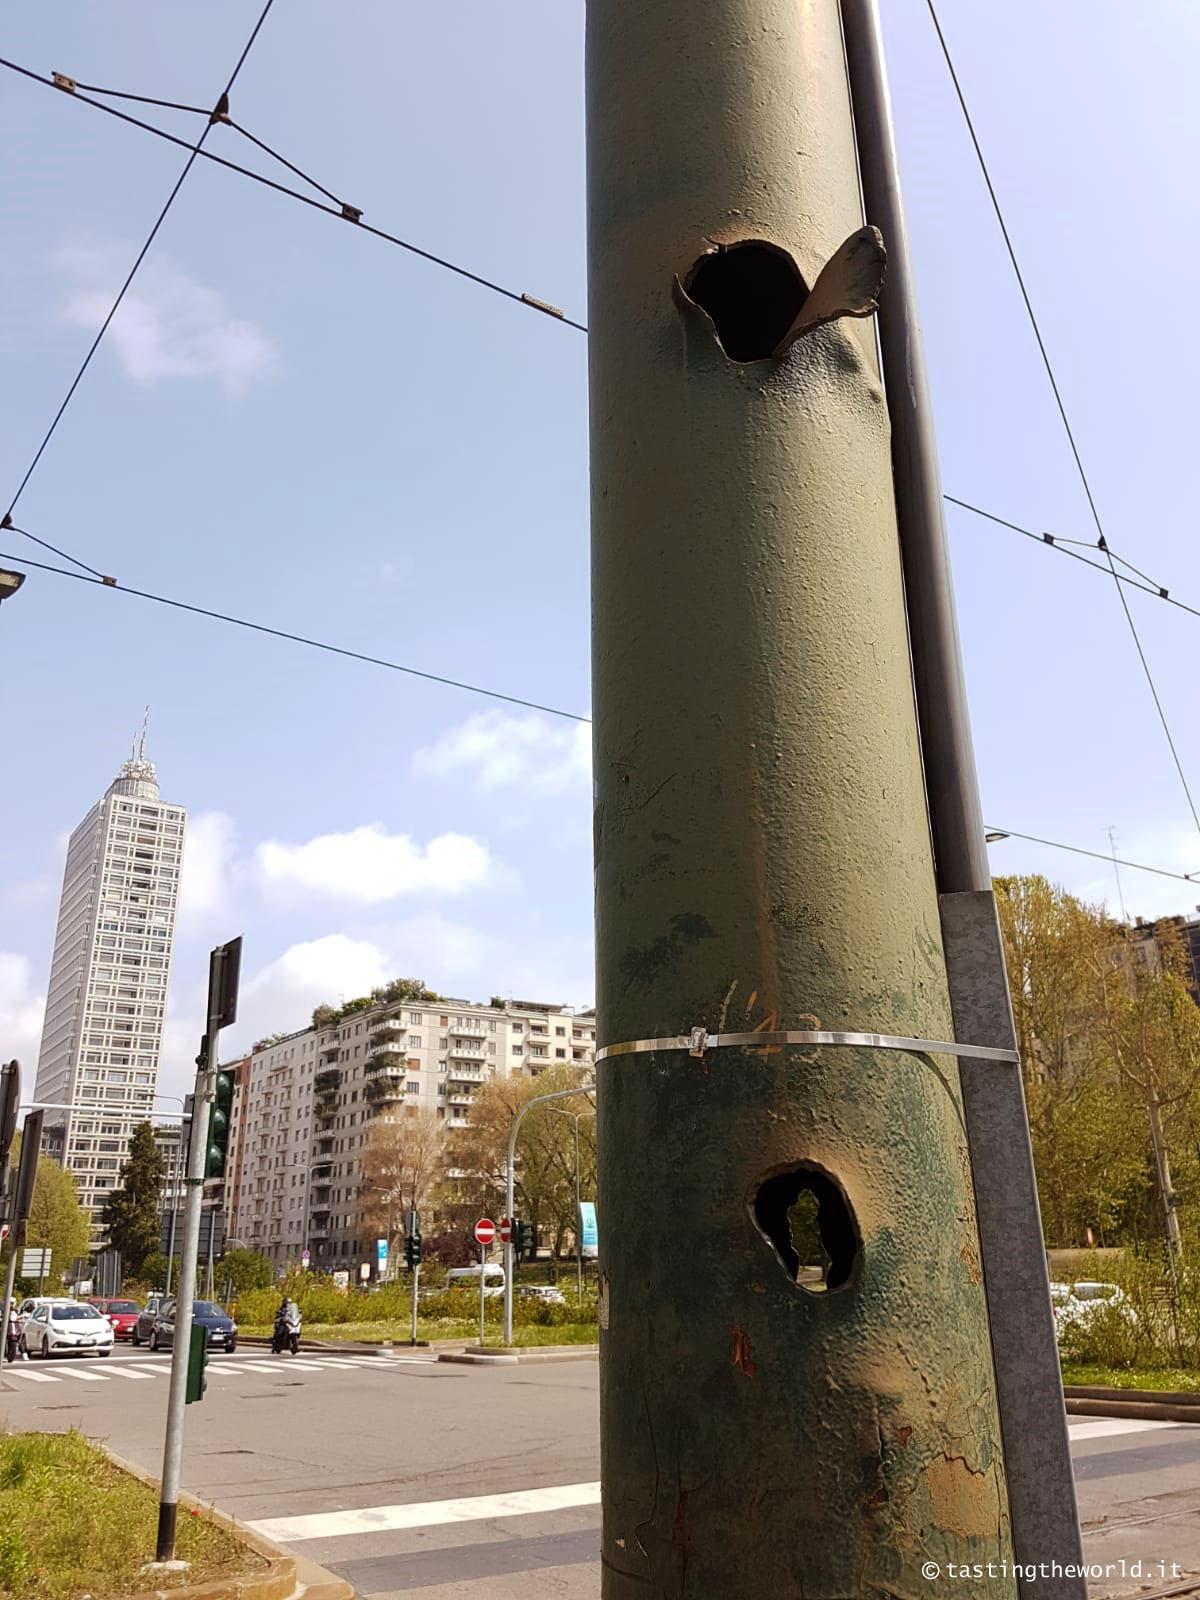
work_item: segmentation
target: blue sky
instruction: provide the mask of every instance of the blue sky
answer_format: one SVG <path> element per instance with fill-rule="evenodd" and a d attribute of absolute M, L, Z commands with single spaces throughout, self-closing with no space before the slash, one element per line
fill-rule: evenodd
<path fill-rule="evenodd" d="M 19 522 L 121 580 L 582 713 L 589 710 L 585 336 L 211 166 L 198 163 L 20 505 Z M 163 1088 L 184 1084 L 196 1046 L 207 947 L 240 931 L 246 936 L 244 1020 L 228 1045 L 303 1022 L 311 1007 L 403 972 L 473 998 L 503 992 L 586 1004 L 592 998 L 590 836 L 586 734 L 548 719 L 35 572 L 0 620 L 5 769 L 0 815 L 10 852 L 0 893 L 0 1051 L 35 1060 L 65 836 L 111 779 L 147 702 L 164 796 L 189 807 L 192 829 Z M 1115 0 L 984 6 L 944 0 L 943 17 L 1115 550 L 1200 603 L 1200 557 L 1189 529 L 1197 331 L 1185 294 L 1200 241 L 1190 182 L 1198 151 L 1193 85 L 1200 17 L 1185 0 L 1164 0 L 1130 20 Z M 582 319 L 585 306 L 581 3 L 559 0 L 463 10 L 277 0 L 234 93 L 233 116 L 385 228 Z M 1180 870 L 1200 869 L 1200 846 L 1110 581 L 955 510 L 949 521 L 985 808 L 990 823 L 1104 850 L 1110 824 L 1124 853 Z M 1086 507 L 922 0 L 885 0 L 894 94 L 946 489 L 1027 526 L 1088 540 Z M 0 263 L 0 496 L 9 497 L 183 160 L 181 152 L 8 74 L 0 80 L 0 172 L 6 228 Z M 174 7 L 129 0 L 119 8 L 63 4 L 8 16 L 3 54 L 90 83 L 207 105 L 225 80 L 258 11 L 257 0 Z M 1200 774 L 1189 670 L 1198 621 L 1137 594 L 1131 601 L 1188 773 Z M 1042 870 L 1089 898 L 1116 897 L 1106 868 L 1011 841 L 993 853 L 997 871 Z M 1192 911 L 1200 891 L 1127 872 L 1129 912 Z M 216 128 L 209 148 L 246 160 L 236 134 Z M 152 111 L 161 124 L 194 136 L 193 119 Z"/>

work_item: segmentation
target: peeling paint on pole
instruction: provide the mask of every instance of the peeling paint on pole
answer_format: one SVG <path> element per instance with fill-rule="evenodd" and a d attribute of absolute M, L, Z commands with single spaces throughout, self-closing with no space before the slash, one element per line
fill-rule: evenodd
<path fill-rule="evenodd" d="M 600 1043 L 755 1028 L 851 1029 L 946 1039 L 950 1021 L 909 674 L 886 417 L 869 317 L 886 253 L 861 217 L 836 0 L 589 0 L 588 53 L 597 916 Z M 655 1595 L 737 1600 L 931 1593 L 922 1562 L 1003 1560 L 1009 1553 L 1008 1507 L 957 1069 L 953 1060 L 889 1051 L 781 1048 L 628 1054 L 600 1066 L 603 1554 L 605 1600 Z M 799 1195 L 810 1196 L 831 1266 L 823 1294 L 797 1281 L 788 1214 Z"/>

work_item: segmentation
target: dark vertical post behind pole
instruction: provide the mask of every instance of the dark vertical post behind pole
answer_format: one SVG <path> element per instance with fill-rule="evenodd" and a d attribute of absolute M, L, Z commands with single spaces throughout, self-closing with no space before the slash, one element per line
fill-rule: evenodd
<path fill-rule="evenodd" d="M 954 601 L 938 458 L 895 145 L 877 0 L 840 0 L 866 215 L 883 232 L 889 263 L 877 320 L 888 401 L 897 514 L 924 772 L 939 894 L 939 914 L 957 1038 L 1012 1049 L 1016 1041 L 985 840 Z M 1012 1516 L 1014 1559 L 1024 1568 L 1052 1559 L 1069 1572 L 1082 1573 L 1082 1552 L 1036 1183 L 1020 1069 L 963 1059 L 960 1071 Z M 1063 1572 L 1021 1583 L 1022 1593 L 1045 1600 L 1085 1600 L 1086 1580 Z"/>

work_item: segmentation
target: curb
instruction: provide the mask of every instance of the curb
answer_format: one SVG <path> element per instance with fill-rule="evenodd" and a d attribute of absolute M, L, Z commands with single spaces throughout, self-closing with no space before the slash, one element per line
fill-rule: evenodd
<path fill-rule="evenodd" d="M 441 1362 L 472 1365 L 503 1365 L 532 1364 L 584 1359 L 598 1359 L 599 1345 L 580 1345 L 552 1347 L 498 1347 L 492 1350 L 469 1347 L 463 1350 L 439 1352 L 437 1359 Z"/>
<path fill-rule="evenodd" d="M 1070 1385 L 1063 1390 L 1067 1399 L 1106 1400 L 1181 1406 L 1190 1406 L 1200 1409 L 1200 1391 L 1160 1391 L 1104 1386 L 1086 1386 Z"/>
<path fill-rule="evenodd" d="M 186 1492 L 180 1492 L 179 1503 L 235 1535 L 238 1541 L 267 1561 L 267 1571 L 258 1575 L 220 1579 L 163 1590 L 146 1590 L 130 1596 L 126 1600 L 302 1600 L 355 1600 L 355 1591 L 350 1584 L 305 1557 L 294 1554 L 247 1527 L 232 1516 Z M 161 1489 L 160 1480 L 108 1448 L 103 1441 L 93 1440 L 115 1465 L 157 1492 Z"/>
<path fill-rule="evenodd" d="M 1163 1403 L 1151 1401 L 1116 1400 L 1093 1398 L 1075 1398 L 1068 1396 L 1065 1402 L 1067 1416 L 1083 1416 L 1121 1418 L 1189 1424 L 1200 1423 L 1200 1405 Z"/>
<path fill-rule="evenodd" d="M 432 1344 L 428 1341 L 417 1341 L 415 1347 L 406 1341 L 344 1341 L 309 1339 L 302 1339 L 301 1349 L 310 1351 L 341 1352 L 353 1354 L 371 1354 L 387 1357 L 396 1352 L 406 1352 L 414 1349 L 430 1349 Z M 269 1337 L 251 1336 L 239 1336 L 239 1344 L 251 1347 L 269 1349 L 272 1341 Z"/>

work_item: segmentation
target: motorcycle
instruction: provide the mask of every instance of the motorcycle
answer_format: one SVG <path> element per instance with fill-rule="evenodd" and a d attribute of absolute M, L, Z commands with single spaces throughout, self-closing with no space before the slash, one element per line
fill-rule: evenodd
<path fill-rule="evenodd" d="M 276 1317 L 271 1347 L 274 1354 L 279 1354 L 288 1348 L 293 1356 L 298 1353 L 300 1338 L 300 1318 L 297 1311 L 290 1314 L 282 1313 Z"/>

